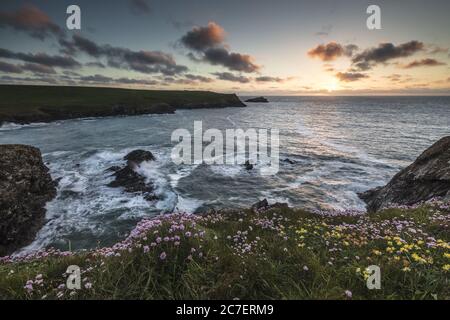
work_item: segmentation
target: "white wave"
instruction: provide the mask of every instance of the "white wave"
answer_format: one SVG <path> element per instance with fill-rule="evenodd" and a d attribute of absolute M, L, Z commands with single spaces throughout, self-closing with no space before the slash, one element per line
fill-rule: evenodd
<path fill-rule="evenodd" d="M 204 204 L 204 201 L 203 201 L 196 199 L 189 198 L 178 195 L 178 200 L 176 205 L 175 208 L 176 211 L 182 213 L 194 213 L 196 209 L 197 209 L 202 205 Z"/>
<path fill-rule="evenodd" d="M 48 123 L 39 123 L 23 124 L 19 124 L 7 122 L 0 126 L 0 131 L 6 131 L 17 130 L 25 128 L 41 127 L 42 126 L 48 125 Z"/>

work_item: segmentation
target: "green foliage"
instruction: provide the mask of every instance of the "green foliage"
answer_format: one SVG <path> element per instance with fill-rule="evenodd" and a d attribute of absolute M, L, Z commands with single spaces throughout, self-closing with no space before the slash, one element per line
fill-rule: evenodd
<path fill-rule="evenodd" d="M 160 224 L 140 228 L 140 235 L 114 249 L 78 253 L 64 257 L 53 255 L 43 258 L 20 262 L 6 261 L 0 265 L 0 298 L 7 299 L 262 299 L 450 299 L 449 284 L 450 251 L 448 241 L 450 214 L 449 209 L 429 205 L 413 209 L 389 209 L 379 213 L 359 216 L 320 216 L 299 210 L 277 209 L 261 212 L 223 212 L 200 216 L 172 215 L 158 217 Z M 63 275 L 67 267 L 75 264 L 82 268 L 83 286 L 82 290 L 69 290 L 59 287 L 67 281 Z M 369 290 L 366 286 L 366 267 L 377 264 L 381 269 L 381 290 Z M 43 283 L 34 282 L 32 291 L 23 288 L 28 280 L 39 279 L 42 274 Z"/>

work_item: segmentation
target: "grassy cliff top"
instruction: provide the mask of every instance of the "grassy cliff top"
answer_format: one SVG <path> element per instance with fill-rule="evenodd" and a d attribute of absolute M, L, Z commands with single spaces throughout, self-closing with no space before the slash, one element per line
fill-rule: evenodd
<path fill-rule="evenodd" d="M 51 121 L 56 114 L 58 119 L 64 118 L 64 114 L 69 118 L 96 115 L 114 115 L 115 111 L 111 111 L 111 108 L 121 106 L 127 108 L 148 108 L 141 113 L 163 112 L 161 109 L 155 110 L 148 109 L 149 106 L 166 105 L 169 112 L 173 111 L 168 107 L 179 108 L 244 106 L 235 94 L 225 94 L 203 91 L 168 91 L 146 90 L 136 90 L 116 88 L 86 87 L 52 86 L 0 85 L 0 122 L 24 119 L 31 122 L 35 120 Z M 127 110 L 123 110 L 117 114 L 128 114 Z M 140 109 L 132 112 L 140 114 Z"/>
<path fill-rule="evenodd" d="M 450 205 L 441 203 L 433 203 L 409 208 L 395 208 L 372 214 L 338 213 L 315 214 L 301 210 L 281 208 L 258 212 L 244 211 L 215 213 L 203 216 L 174 214 L 141 221 L 126 240 L 110 248 L 100 248 L 94 251 L 74 253 L 49 250 L 19 259 L 3 258 L 0 262 L 0 299 L 262 299 L 450 299 L 449 275 L 450 271 Z M 82 273 L 82 286 L 80 290 L 70 290 L 65 287 L 67 277 L 64 273 L 69 265 L 79 265 Z M 369 290 L 366 286 L 366 267 L 377 264 L 381 270 L 381 289 Z"/>

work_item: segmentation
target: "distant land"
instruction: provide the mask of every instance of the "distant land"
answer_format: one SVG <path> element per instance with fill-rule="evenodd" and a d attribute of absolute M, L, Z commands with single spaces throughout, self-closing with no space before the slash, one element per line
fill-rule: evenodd
<path fill-rule="evenodd" d="M 173 91 L 151 90 L 137 90 L 118 88 L 84 87 L 56 86 L 1 85 L 0 86 L 0 124 L 7 122 L 22 124 L 37 122 L 49 122 L 59 120 L 92 117 L 114 116 L 173 113 L 178 109 L 213 108 L 236 107 L 246 107 L 235 94 L 224 94 L 205 91 Z"/>

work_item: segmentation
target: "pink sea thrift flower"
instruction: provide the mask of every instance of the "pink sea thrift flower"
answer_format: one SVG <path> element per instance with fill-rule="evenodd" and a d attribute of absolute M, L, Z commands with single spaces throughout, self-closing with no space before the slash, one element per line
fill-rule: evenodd
<path fill-rule="evenodd" d="M 167 256 L 168 255 L 164 252 L 163 251 L 160 255 L 160 259 L 163 260 L 165 260 Z"/>
<path fill-rule="evenodd" d="M 345 290 L 344 295 L 345 293 L 345 295 L 348 299 L 352 299 L 352 292 L 349 290 Z"/>

